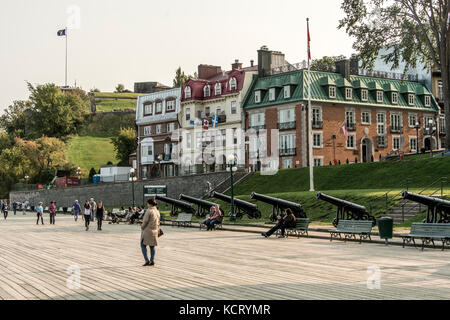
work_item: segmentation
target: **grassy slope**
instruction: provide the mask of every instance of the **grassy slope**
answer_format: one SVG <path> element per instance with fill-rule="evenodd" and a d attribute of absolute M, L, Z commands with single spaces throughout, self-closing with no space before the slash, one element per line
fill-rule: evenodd
<path fill-rule="evenodd" d="M 94 94 L 95 98 L 118 98 L 131 99 L 135 99 L 139 96 L 144 94 L 140 93 L 117 93 L 99 92 L 95 92 Z"/>
<path fill-rule="evenodd" d="M 136 108 L 136 99 L 122 99 L 118 100 L 112 99 L 96 99 L 96 108 L 97 112 L 106 112 L 122 110 L 135 110 Z"/>

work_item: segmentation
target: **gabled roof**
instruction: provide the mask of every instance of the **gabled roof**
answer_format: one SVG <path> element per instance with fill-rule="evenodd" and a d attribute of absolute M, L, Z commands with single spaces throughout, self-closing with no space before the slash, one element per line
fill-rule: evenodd
<path fill-rule="evenodd" d="M 345 78 L 341 78 L 342 79 L 338 79 L 336 82 L 337 87 L 344 87 L 348 88 L 346 87 L 352 88 L 352 84 L 346 79 Z"/>
<path fill-rule="evenodd" d="M 328 76 L 325 76 L 320 79 L 320 85 L 323 86 L 336 86 L 336 82 L 333 80 Z"/>
<path fill-rule="evenodd" d="M 374 91 L 381 91 L 385 90 L 383 88 L 378 81 L 372 81 L 368 83 L 368 86 L 369 90 Z"/>
<path fill-rule="evenodd" d="M 394 87 L 392 83 L 387 83 L 383 85 L 383 87 L 384 91 L 389 92 L 398 92 L 397 88 Z"/>

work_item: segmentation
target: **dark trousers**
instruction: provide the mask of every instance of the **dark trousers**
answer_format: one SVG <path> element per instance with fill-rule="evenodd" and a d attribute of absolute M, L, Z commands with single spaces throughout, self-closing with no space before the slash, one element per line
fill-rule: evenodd
<path fill-rule="evenodd" d="M 16 213 L 17 209 L 14 209 L 14 215 L 16 215 Z"/>
<path fill-rule="evenodd" d="M 55 224 L 55 219 L 56 213 L 50 213 L 50 224 Z"/>
<path fill-rule="evenodd" d="M 37 223 L 36 223 L 38 226 L 39 222 L 39 217 L 41 220 L 42 225 L 44 225 L 43 218 L 43 217 L 41 213 L 37 213 Z"/>
<path fill-rule="evenodd" d="M 207 230 L 211 230 L 213 229 L 215 224 L 219 224 L 220 222 L 220 221 L 213 219 L 209 219 L 204 222 L 204 223 L 207 227 Z"/>
<path fill-rule="evenodd" d="M 281 235 L 284 236 L 285 234 L 285 229 L 286 227 L 283 221 L 279 221 L 275 226 L 266 233 L 268 237 L 269 236 L 270 236 L 279 229 L 281 229 Z"/>
<path fill-rule="evenodd" d="M 98 231 L 99 230 L 103 229 L 102 228 L 102 226 L 103 216 L 96 216 L 97 220 Z"/>
<path fill-rule="evenodd" d="M 88 228 L 90 223 L 90 215 L 84 215 L 85 225 L 86 228 Z"/>
<path fill-rule="evenodd" d="M 3 211 L 4 215 L 4 219 L 7 219 L 8 215 L 8 211 L 6 210 Z"/>

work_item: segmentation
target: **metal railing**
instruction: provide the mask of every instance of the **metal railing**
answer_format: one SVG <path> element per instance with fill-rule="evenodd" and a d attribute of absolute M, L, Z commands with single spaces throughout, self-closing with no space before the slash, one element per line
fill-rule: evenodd
<path fill-rule="evenodd" d="M 279 155 L 282 156 L 292 156 L 296 155 L 296 148 L 287 148 L 285 149 L 279 149 Z"/>
<path fill-rule="evenodd" d="M 323 121 L 313 120 L 312 124 L 312 128 L 315 129 L 322 129 L 323 127 Z"/>
<path fill-rule="evenodd" d="M 278 123 L 278 129 L 280 130 L 295 129 L 296 127 L 296 121 L 292 121 L 290 122 Z"/>

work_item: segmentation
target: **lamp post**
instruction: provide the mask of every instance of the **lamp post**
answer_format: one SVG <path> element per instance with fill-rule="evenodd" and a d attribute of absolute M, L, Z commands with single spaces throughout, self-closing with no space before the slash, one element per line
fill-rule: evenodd
<path fill-rule="evenodd" d="M 432 141 L 433 135 L 436 130 L 436 125 L 435 127 L 434 122 L 431 118 L 428 122 L 427 133 L 429 134 L 430 138 L 430 155 L 432 158 L 433 154 L 433 148 Z"/>
<path fill-rule="evenodd" d="M 416 135 L 416 154 L 419 154 L 419 138 L 418 140 L 419 136 L 418 134 L 420 127 L 420 123 L 418 122 L 415 123 Z"/>
<path fill-rule="evenodd" d="M 78 167 L 76 172 L 78 177 L 79 182 L 81 182 L 81 169 L 82 168 Z"/>
<path fill-rule="evenodd" d="M 132 189 L 133 205 L 133 209 L 135 206 L 135 198 L 134 187 L 134 183 L 137 179 L 136 177 L 135 170 L 136 169 L 132 168 L 130 170 L 130 176 L 129 181 L 132 182 Z"/>
<path fill-rule="evenodd" d="M 228 161 L 227 167 L 227 171 L 229 171 L 231 175 L 231 204 L 230 221 L 235 221 L 236 219 L 234 208 L 234 190 L 233 171 L 237 171 L 236 162 L 236 156 L 232 154 L 230 154 L 227 159 Z"/>

